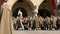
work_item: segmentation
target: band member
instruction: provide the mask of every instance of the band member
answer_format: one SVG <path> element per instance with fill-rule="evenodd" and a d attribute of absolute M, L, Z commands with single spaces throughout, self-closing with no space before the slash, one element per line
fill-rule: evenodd
<path fill-rule="evenodd" d="M 53 26 L 53 15 L 51 15 L 50 20 L 50 30 L 52 30 Z"/>
<path fill-rule="evenodd" d="M 47 22 L 45 17 L 43 20 L 43 24 L 44 26 L 43 27 L 45 31 L 47 27 Z"/>
<path fill-rule="evenodd" d="M 45 21 L 43 17 L 39 17 L 41 18 L 40 22 L 41 26 L 41 29 L 44 30 L 44 26 L 45 28 L 44 23 Z"/>
<path fill-rule="evenodd" d="M 57 17 L 55 15 L 53 18 L 53 28 L 56 29 L 57 28 L 56 24 L 57 20 Z"/>
<path fill-rule="evenodd" d="M 36 16 L 32 16 L 32 30 L 35 30 L 36 28 Z"/>
<path fill-rule="evenodd" d="M 20 20 L 18 15 L 14 23 L 16 24 L 14 24 L 16 29 L 17 31 L 19 29 L 21 24 L 20 25 Z"/>
<path fill-rule="evenodd" d="M 21 27 L 23 27 L 19 29 L 24 29 L 23 22 L 22 18 L 23 18 L 21 10 L 19 8 L 18 13 L 18 18 L 20 21 Z"/>
<path fill-rule="evenodd" d="M 31 29 L 32 27 L 32 18 L 33 17 L 29 16 L 28 21 L 28 29 L 31 30 L 33 29 Z"/>
<path fill-rule="evenodd" d="M 36 29 L 39 29 L 39 20 L 38 16 L 34 17 L 36 18 Z"/>
<path fill-rule="evenodd" d="M 42 16 L 39 16 L 39 26 L 40 28 L 43 27 L 43 20 Z"/>
<path fill-rule="evenodd" d="M 46 24 L 46 29 L 48 30 L 50 27 L 50 17 L 47 16 L 45 20 Z"/>
<path fill-rule="evenodd" d="M 17 20 L 14 16 L 13 19 L 12 17 L 13 21 L 14 30 L 16 30 L 16 26 Z"/>
<path fill-rule="evenodd" d="M 28 30 L 28 17 L 24 17 L 23 20 L 24 29 L 27 30 Z"/>
<path fill-rule="evenodd" d="M 31 30 L 31 21 L 30 16 L 27 17 L 28 19 L 27 23 L 28 21 L 28 30 Z"/>
<path fill-rule="evenodd" d="M 52 15 L 51 16 L 52 26 L 55 31 L 55 28 L 57 28 L 56 24 L 57 20 L 57 17 Z"/>
<path fill-rule="evenodd" d="M 38 15 L 38 29 L 41 29 L 41 26 L 42 24 L 41 25 L 42 19 L 41 20 L 42 17 Z"/>
<path fill-rule="evenodd" d="M 20 21 L 20 23 L 23 30 L 24 28 L 22 17 L 23 18 L 20 13 L 18 16 L 18 18 Z"/>
<path fill-rule="evenodd" d="M 58 16 L 57 19 L 57 24 L 56 22 L 57 27 L 57 31 L 60 27 L 60 16 Z"/>

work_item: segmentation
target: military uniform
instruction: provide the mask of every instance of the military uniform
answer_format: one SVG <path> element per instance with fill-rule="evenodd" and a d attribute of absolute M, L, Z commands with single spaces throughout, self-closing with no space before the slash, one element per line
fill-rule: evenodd
<path fill-rule="evenodd" d="M 51 16 L 50 21 L 50 27 L 52 30 L 53 26 L 53 18 Z"/>
<path fill-rule="evenodd" d="M 50 18 L 47 16 L 45 20 L 46 20 L 46 24 L 47 26 L 46 27 L 47 29 L 50 28 Z"/>
<path fill-rule="evenodd" d="M 57 19 L 57 23 L 56 26 L 57 24 L 57 29 L 59 29 L 60 27 L 60 17 L 58 15 Z"/>
<path fill-rule="evenodd" d="M 22 28 L 23 30 L 24 28 L 22 17 L 23 18 L 21 15 L 17 18 L 20 20 L 20 24 Z"/>
<path fill-rule="evenodd" d="M 32 29 L 33 31 L 36 27 L 36 19 L 34 15 L 32 18 Z"/>
<path fill-rule="evenodd" d="M 28 18 L 28 28 L 30 31 L 33 25 L 33 23 L 32 19 L 33 19 L 30 15 Z"/>
<path fill-rule="evenodd" d="M 56 28 L 58 27 L 56 25 L 57 19 L 58 18 L 54 16 L 53 19 L 53 27 Z"/>
<path fill-rule="evenodd" d="M 40 21 L 41 29 L 44 29 L 44 18 L 40 17 Z"/>
<path fill-rule="evenodd" d="M 40 15 L 39 20 L 40 24 L 39 22 L 40 28 L 41 28 L 43 24 L 43 20 L 41 16 Z"/>
<path fill-rule="evenodd" d="M 37 15 L 36 18 L 36 28 L 39 28 L 39 19 Z"/>

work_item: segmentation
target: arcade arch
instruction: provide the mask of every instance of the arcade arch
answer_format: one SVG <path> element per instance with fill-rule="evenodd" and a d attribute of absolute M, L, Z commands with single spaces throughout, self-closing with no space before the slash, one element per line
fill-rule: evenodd
<path fill-rule="evenodd" d="M 12 11 L 12 14 L 16 8 L 19 8 L 20 7 L 21 10 L 23 8 L 23 10 L 22 10 L 23 12 L 25 11 L 26 14 L 28 14 L 26 16 L 29 15 L 29 16 L 32 16 L 33 15 L 34 7 L 33 3 L 31 1 L 24 0 L 21 2 L 19 0 L 14 3 L 11 10 Z M 23 10 L 25 10 L 23 11 Z"/>
<path fill-rule="evenodd" d="M 43 1 L 39 6 L 38 11 L 38 15 L 40 15 L 44 17 L 52 15 L 57 15 L 57 12 L 54 10 L 53 10 L 51 5 L 53 4 L 51 2 L 53 1 L 46 0 L 48 1 Z"/>

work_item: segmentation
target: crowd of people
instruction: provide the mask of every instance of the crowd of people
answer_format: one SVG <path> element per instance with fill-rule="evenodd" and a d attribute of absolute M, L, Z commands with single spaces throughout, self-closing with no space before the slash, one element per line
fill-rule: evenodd
<path fill-rule="evenodd" d="M 13 17 L 14 29 L 17 30 L 21 29 L 22 30 L 59 30 L 60 28 L 60 16 L 55 16 L 53 15 L 49 16 L 51 17 L 47 16 L 45 18 L 41 16 L 37 15 L 39 16 L 31 16 L 23 17 L 19 15 L 15 18 L 16 17 Z"/>

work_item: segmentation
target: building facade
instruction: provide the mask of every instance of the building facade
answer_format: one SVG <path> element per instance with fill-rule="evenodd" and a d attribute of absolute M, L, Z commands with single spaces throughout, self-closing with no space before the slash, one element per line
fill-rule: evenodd
<path fill-rule="evenodd" d="M 26 16 L 29 15 L 27 16 L 37 15 L 40 11 L 41 9 L 45 8 L 46 11 L 47 9 L 50 14 L 59 15 L 57 9 L 52 9 L 52 0 L 4 0 L 7 1 L 6 4 L 8 7 L 7 7 L 11 12 L 14 16 L 14 14 L 13 13 L 18 10 L 20 9 L 22 12 L 22 13 L 26 12 L 24 13 L 27 14 L 22 16 Z M 60 3 L 58 1 L 55 2 Z M 3 3 L 3 5 L 4 5 L 4 4 Z M 25 11 L 22 11 L 23 10 Z"/>
<path fill-rule="evenodd" d="M 23 14 L 23 16 L 34 16 L 33 15 L 37 16 L 37 14 L 44 16 L 45 13 L 46 15 L 49 14 L 48 16 L 52 15 L 56 15 L 56 16 L 60 14 L 57 10 L 58 9 L 52 9 L 52 0 L 5 0 L 3 4 L 1 6 L 1 10 L 3 13 L 2 14 L 0 26 L 1 25 L 0 27 L 1 29 L 0 28 L 1 34 L 14 34 L 13 33 L 12 20 L 12 14 L 14 17 L 14 12 L 19 11 L 17 10 L 21 10 Z M 42 13 L 41 10 L 44 10 Z M 47 10 L 48 13 L 46 13 Z M 26 14 L 27 15 L 25 15 L 25 14 Z M 9 33 L 7 33 L 7 32 L 8 32 Z"/>

